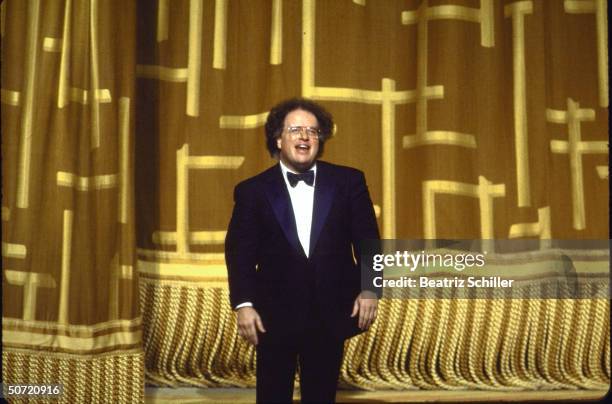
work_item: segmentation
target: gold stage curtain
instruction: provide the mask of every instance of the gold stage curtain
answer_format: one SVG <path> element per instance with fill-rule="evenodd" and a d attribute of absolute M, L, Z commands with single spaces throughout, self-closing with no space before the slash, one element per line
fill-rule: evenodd
<path fill-rule="evenodd" d="M 2 2 L 2 156 L 3 362 L 2 375 L 5 384 L 63 384 L 62 403 L 103 402 L 142 402 L 144 398 L 144 360 L 135 249 L 133 166 L 136 4 L 124 1 L 30 0 Z"/>
<path fill-rule="evenodd" d="M 254 351 L 236 336 L 234 316 L 227 302 L 223 242 L 233 203 L 233 185 L 273 164 L 264 147 L 263 125 L 269 108 L 284 97 L 303 96 L 320 101 L 336 116 L 336 134 L 327 144 L 324 159 L 364 170 L 384 238 L 608 238 L 608 147 L 607 17 L 605 1 L 369 0 L 236 1 L 232 0 L 157 1 L 155 8 L 145 1 L 139 2 L 136 126 L 136 178 L 137 234 L 147 378 L 158 385 L 254 386 Z M 378 321 L 371 331 L 348 342 L 341 378 L 342 385 L 363 388 L 480 388 L 484 389 L 605 388 L 609 383 L 609 303 L 605 300 L 499 300 L 487 301 L 383 300 Z"/>
<path fill-rule="evenodd" d="M 70 324 L 85 326 L 119 324 L 98 334 L 129 336 L 131 345 L 113 347 L 109 359 L 129 354 L 135 370 L 139 364 L 136 288 L 139 282 L 146 379 L 157 385 L 254 386 L 254 351 L 236 336 L 234 314 L 228 304 L 223 242 L 233 203 L 234 184 L 274 164 L 264 147 L 263 126 L 268 110 L 281 99 L 296 96 L 311 97 L 326 106 L 336 118 L 335 136 L 327 143 L 324 159 L 364 170 L 384 238 L 473 238 L 608 239 L 608 125 L 607 4 L 605 0 L 521 1 L 467 0 L 220 0 L 62 1 L 2 2 L 3 219 L 3 330 L 23 330 L 30 334 L 73 336 L 71 328 L 46 326 L 60 322 L 62 302 L 70 308 Z M 357 388 L 604 389 L 610 384 L 609 300 L 381 300 L 380 317 L 371 331 L 347 342 L 340 384 Z M 23 358 L 51 358 L 51 349 L 33 342 L 26 348 L 6 344 L 7 376 L 29 367 Z M 69 291 L 62 290 L 63 268 L 73 268 Z M 137 387 L 143 375 L 135 371 L 121 380 Z M 32 328 L 31 322 L 44 321 L 46 329 Z M 88 362 L 81 368 L 99 372 Z M 66 9 L 72 24 L 64 25 Z"/>

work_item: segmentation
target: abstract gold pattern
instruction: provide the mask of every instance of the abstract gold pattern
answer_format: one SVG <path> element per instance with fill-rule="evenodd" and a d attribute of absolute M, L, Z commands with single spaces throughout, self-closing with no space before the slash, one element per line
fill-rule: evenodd
<path fill-rule="evenodd" d="M 58 85 L 58 98 L 57 102 L 58 108 L 63 108 L 68 104 L 70 95 L 69 84 L 69 66 L 71 47 L 70 47 L 71 27 L 72 4 L 72 0 L 66 0 L 64 8 L 64 16 L 62 36 L 63 36 L 61 53 L 60 66 Z"/>
<path fill-rule="evenodd" d="M 564 9 L 567 13 L 572 14 L 594 13 L 596 18 L 597 44 L 598 89 L 599 91 L 599 106 L 604 108 L 609 106 L 608 65 L 608 41 L 607 2 L 604 0 L 588 0 L 584 1 L 570 0 L 564 0 Z"/>
<path fill-rule="evenodd" d="M 3 338 L 5 343 L 11 345 L 16 345 L 34 347 L 40 347 L 42 346 L 61 350 L 65 352 L 72 353 L 96 351 L 130 345 L 135 346 L 141 339 L 141 331 L 127 332 L 120 331 L 98 336 L 88 338 L 59 335 L 54 336 L 46 334 L 42 334 L 20 331 L 3 330 Z"/>
<path fill-rule="evenodd" d="M 21 271 L 6 269 L 5 268 L 4 273 L 8 283 L 12 285 L 23 286 L 23 314 L 22 319 L 27 321 L 35 319 L 38 288 L 56 288 L 56 282 L 50 274 Z M 10 338 L 8 338 L 3 329 L 3 340 L 7 342 Z"/>
<path fill-rule="evenodd" d="M 2 241 L 2 257 L 8 258 L 25 259 L 27 251 L 26 246 L 22 244 L 12 243 Z"/>
<path fill-rule="evenodd" d="M 61 46 L 62 42 L 60 38 L 45 37 L 43 41 L 43 50 L 49 52 L 61 52 Z"/>
<path fill-rule="evenodd" d="M 196 253 L 192 252 L 184 253 L 179 255 L 173 251 L 151 250 L 152 249 L 137 248 L 137 253 L 139 258 L 151 260 L 158 260 L 161 262 L 174 262 L 177 258 L 183 261 L 192 262 L 196 265 L 203 265 L 212 264 L 216 265 L 220 263 L 224 263 L 224 253 Z"/>
<path fill-rule="evenodd" d="M 482 47 L 491 47 L 495 45 L 494 36 L 493 0 L 480 0 L 480 9 L 455 5 L 444 5 L 428 7 L 426 2 L 422 3 L 420 7 L 417 11 L 407 11 L 402 13 L 402 24 L 414 24 L 423 21 L 427 25 L 426 21 L 445 19 L 460 20 L 478 23 L 480 24 L 481 43 Z"/>
<path fill-rule="evenodd" d="M 258 114 L 230 116 L 231 115 L 221 115 L 219 119 L 219 127 L 225 129 L 250 129 L 259 127 L 264 125 L 270 111 L 266 111 Z"/>
<path fill-rule="evenodd" d="M 5 89 L 1 89 L 1 101 L 2 103 L 14 106 L 19 106 L 20 104 L 20 92 Z"/>
<path fill-rule="evenodd" d="M 270 65 L 280 65 L 282 62 L 283 30 L 283 15 L 282 0 L 273 0 L 272 5 L 271 31 L 270 48 Z"/>
<path fill-rule="evenodd" d="M 119 223 L 128 224 L 128 202 L 129 188 L 131 184 L 129 180 L 129 163 L 130 149 L 129 145 L 130 139 L 130 99 L 127 97 L 121 97 L 119 100 L 119 140 L 120 144 L 119 151 L 119 190 L 120 194 L 119 199 Z"/>
<path fill-rule="evenodd" d="M 88 177 L 84 176 L 78 176 L 72 173 L 62 171 L 58 171 L 56 177 L 58 186 L 74 188 L 79 191 L 88 191 L 92 189 L 107 189 L 116 187 L 117 183 L 117 175 L 115 174 L 100 175 Z"/>
<path fill-rule="evenodd" d="M 568 132 L 568 140 L 550 140 L 550 148 L 552 153 L 561 154 L 568 154 L 570 162 L 571 190 L 571 195 L 573 210 L 573 228 L 580 231 L 586 227 L 585 216 L 585 204 L 582 156 L 584 154 L 606 154 L 608 151 L 608 145 L 606 141 L 583 141 L 581 134 L 581 122 L 595 120 L 595 110 L 580 108 L 580 104 L 568 97 L 566 111 L 547 109 L 546 114 L 548 121 L 553 123 L 566 124 Z"/>
<path fill-rule="evenodd" d="M 133 267 L 126 265 L 120 265 L 119 261 L 120 261 L 118 253 L 111 259 L 109 271 L 111 277 L 110 282 L 108 305 L 108 318 L 112 321 L 120 318 L 120 314 L 119 311 L 121 306 L 122 300 L 120 293 L 121 280 L 126 280 L 130 281 L 133 280 Z"/>
<path fill-rule="evenodd" d="M 508 238 L 517 238 L 538 236 L 541 239 L 552 239 L 551 224 L 550 207 L 538 208 L 538 221 L 534 223 L 521 223 L 513 224 L 510 228 Z"/>
<path fill-rule="evenodd" d="M 90 0 L 90 31 L 91 79 L 92 91 L 95 95 L 100 86 L 99 59 L 98 21 L 98 0 Z M 100 107 L 99 102 L 96 96 L 92 97 L 92 115 L 93 125 L 91 135 L 91 145 L 92 149 L 98 148 L 100 145 L 100 118 Z"/>
<path fill-rule="evenodd" d="M 199 116 L 200 92 L 202 60 L 202 6 L 202 0 L 189 0 L 189 19 L 188 42 L 187 68 L 179 68 L 155 65 L 148 65 L 138 64 L 136 67 L 136 73 L 137 77 L 174 82 L 186 82 L 187 89 L 186 100 L 186 115 L 193 117 Z M 169 18 L 162 14 L 162 19 Z M 162 8 L 160 12 L 166 12 Z"/>
<path fill-rule="evenodd" d="M 67 325 L 70 323 L 69 314 L 70 279 L 71 267 L 73 233 L 74 212 L 66 209 L 63 214 L 62 241 L 61 275 L 60 284 L 60 291 L 58 315 L 58 323 L 62 325 Z"/>
<path fill-rule="evenodd" d="M 190 231 L 188 219 L 189 215 L 189 192 L 188 188 L 189 178 L 189 170 L 194 169 L 238 169 L 244 161 L 244 157 L 240 156 L 193 156 L 189 154 L 189 144 L 185 143 L 177 152 L 177 163 L 176 232 L 157 231 L 153 235 L 153 242 L 162 245 L 176 245 L 176 251 L 174 255 L 178 258 L 188 258 L 190 244 L 223 244 L 225 237 L 225 231 Z M 159 251 L 160 255 L 169 256 L 168 252 Z"/>
<path fill-rule="evenodd" d="M 393 139 L 395 134 L 390 131 L 394 129 L 393 106 L 399 104 L 415 102 L 417 98 L 417 91 L 413 90 L 405 91 L 395 91 L 395 80 L 385 78 L 381 80 L 381 91 L 376 91 L 354 88 L 325 87 L 315 86 L 315 24 L 316 0 L 304 0 L 302 8 L 303 29 L 302 58 L 302 95 L 313 99 L 338 101 L 361 102 L 371 104 L 380 104 L 383 114 L 381 125 L 383 155 L 382 159 L 383 171 L 383 200 L 381 212 L 382 216 L 382 237 L 387 238 L 395 238 L 395 224 L 394 220 L 395 200 L 395 169 Z M 428 87 L 425 92 L 431 91 Z"/>
<path fill-rule="evenodd" d="M 533 13 L 533 1 L 519 1 L 504 6 L 504 16 L 512 18 L 513 42 L 513 101 L 516 169 L 518 207 L 524 207 L 531 206 L 529 158 L 528 140 L 527 109 L 526 101 L 527 95 L 526 81 L 525 40 L 525 16 Z"/>
<path fill-rule="evenodd" d="M 0 5 L 0 36 L 3 38 L 5 36 L 6 16 L 6 2 L 2 2 Z"/>
<path fill-rule="evenodd" d="M 483 176 L 479 176 L 479 182 L 477 185 L 443 180 L 431 180 L 423 182 L 423 211 L 424 231 L 425 239 L 436 239 L 436 221 L 435 210 L 436 212 L 435 198 L 437 194 L 448 194 L 465 196 L 478 198 L 480 210 L 480 238 L 485 239 L 495 239 L 493 231 L 494 227 L 493 218 L 493 199 L 505 196 L 505 184 L 494 184 Z"/>
<path fill-rule="evenodd" d="M 138 317 L 134 319 L 124 320 L 112 320 L 89 325 L 61 324 L 56 322 L 33 320 L 29 321 L 18 319 L 4 317 L 2 320 L 3 328 L 18 331 L 24 331 L 29 330 L 32 332 L 55 334 L 62 334 L 86 338 L 105 333 L 109 331 L 120 329 L 121 330 L 128 331 L 142 326 L 142 319 Z"/>
<path fill-rule="evenodd" d="M 608 179 L 609 177 L 609 167 L 607 166 L 597 166 L 596 169 L 598 176 L 602 179 Z"/>
<path fill-rule="evenodd" d="M 97 26 L 97 0 L 90 0 L 89 11 L 90 43 L 89 43 L 91 58 L 90 64 L 91 68 L 91 89 L 80 88 L 70 85 L 70 60 L 72 48 L 71 38 L 72 32 L 72 0 L 66 0 L 64 7 L 62 38 L 44 37 L 43 50 L 55 53 L 60 53 L 60 60 L 57 99 L 58 108 L 65 108 L 70 101 L 85 105 L 91 105 L 92 118 L 91 139 L 92 150 L 100 146 L 100 104 L 110 103 L 112 99 L 110 90 L 106 88 L 99 88 L 100 77 L 99 72 Z"/>
<path fill-rule="evenodd" d="M 199 117 L 200 90 L 202 58 L 202 17 L 203 9 L 202 0 L 190 0 L 189 37 L 187 73 L 187 89 L 186 112 L 188 116 Z"/>
<path fill-rule="evenodd" d="M 8 304 L 3 306 L 3 358 L 11 365 L 3 368 L 3 378 L 14 383 L 60 383 L 64 385 L 63 402 L 138 402 L 143 400 L 142 326 L 131 280 L 138 279 L 130 260 L 135 248 L 129 197 L 133 192 L 130 144 L 133 139 L 129 111 L 134 89 L 135 9 L 133 2 L 110 3 L 93 0 L 75 2 L 71 0 L 36 2 L 2 1 L 2 60 L 11 60 L 3 66 L 2 113 L 3 187 L 2 205 L 4 281 Z M 116 277 L 124 280 L 117 292 L 111 289 L 106 271 L 113 254 L 126 260 L 117 264 Z M 110 300 L 114 300 L 122 321 L 111 320 L 106 310 Z M 105 388 L 105 373 L 115 380 L 112 392 Z M 80 373 L 79 383 L 89 383 L 85 388 L 70 381 Z M 95 396 L 102 391 L 107 397 Z"/>
<path fill-rule="evenodd" d="M 40 0 L 34 0 L 29 4 L 28 11 L 28 21 L 26 39 L 26 47 L 27 59 L 25 73 L 26 75 L 23 105 L 21 113 L 21 125 L 19 159 L 19 171 L 17 189 L 17 197 L 16 206 L 19 208 L 28 208 L 29 204 L 31 165 L 31 155 L 33 131 L 34 104 L 35 88 L 37 80 L 38 47 L 40 9 Z"/>
<path fill-rule="evenodd" d="M 157 21 L 157 41 L 160 42 L 164 41 L 168 39 L 169 21 L 169 0 L 158 0 Z"/>
<path fill-rule="evenodd" d="M 215 0 L 214 42 L 213 61 L 213 68 L 218 69 L 225 69 L 226 65 L 227 32 L 227 17 L 228 0 Z"/>
<path fill-rule="evenodd" d="M 188 68 L 174 68 L 162 66 L 138 65 L 136 71 L 136 72 L 139 77 L 174 82 L 187 82 L 188 76 Z"/>
<path fill-rule="evenodd" d="M 92 93 L 88 90 L 74 87 L 69 87 L 68 90 L 69 100 L 75 102 L 85 105 L 91 104 L 110 103 L 112 100 L 110 92 L 106 89 L 99 89 L 93 92 L 93 98 L 90 94 Z"/>
<path fill-rule="evenodd" d="M 2 206 L 1 211 L 2 221 L 9 221 L 10 219 L 10 210 L 8 207 Z"/>
<path fill-rule="evenodd" d="M 197 279 L 198 282 L 210 282 L 217 281 L 222 283 L 221 287 L 227 287 L 227 272 L 224 264 L 208 266 L 206 271 L 202 271 L 196 267 L 192 265 L 177 263 L 168 263 L 149 261 L 138 261 L 138 271 L 143 274 L 159 277 L 170 278 L 187 278 L 192 281 Z"/>

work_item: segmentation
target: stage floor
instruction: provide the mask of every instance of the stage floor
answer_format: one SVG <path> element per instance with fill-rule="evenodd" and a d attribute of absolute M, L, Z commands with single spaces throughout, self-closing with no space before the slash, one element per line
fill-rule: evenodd
<path fill-rule="evenodd" d="M 429 391 L 420 390 L 416 391 L 382 391 L 372 392 L 348 390 L 340 390 L 337 395 L 337 402 L 342 403 L 413 403 L 436 402 L 452 403 L 461 402 L 555 402 L 569 402 L 594 401 L 600 399 L 607 393 L 603 390 L 549 391 L 504 392 L 464 390 L 460 391 L 441 391 L 437 390 Z M 145 403 L 150 404 L 183 403 L 187 404 L 204 403 L 255 403 L 255 389 L 227 388 L 211 388 L 207 389 L 193 388 L 162 388 L 146 387 L 145 392 Z M 294 401 L 299 403 L 299 394 L 297 391 L 294 395 Z"/>

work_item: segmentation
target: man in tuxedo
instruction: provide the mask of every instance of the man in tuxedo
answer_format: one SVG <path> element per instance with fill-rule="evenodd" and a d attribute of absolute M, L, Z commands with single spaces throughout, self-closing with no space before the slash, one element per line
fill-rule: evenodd
<path fill-rule="evenodd" d="M 379 238 L 377 223 L 363 173 L 357 169 L 335 165 L 318 160 L 333 129 L 333 118 L 323 107 L 307 99 L 290 99 L 279 104 L 271 110 L 265 126 L 267 147 L 271 155 L 280 160 L 278 164 L 236 186 L 234 194 L 235 203 L 226 239 L 226 257 L 231 305 L 236 311 L 239 334 L 257 347 L 257 401 L 262 403 L 275 402 L 292 402 L 293 386 L 297 362 L 299 366 L 302 402 L 334 402 L 345 340 L 369 328 L 376 316 L 377 302 L 376 293 L 362 289 L 359 264 L 359 241 Z"/>

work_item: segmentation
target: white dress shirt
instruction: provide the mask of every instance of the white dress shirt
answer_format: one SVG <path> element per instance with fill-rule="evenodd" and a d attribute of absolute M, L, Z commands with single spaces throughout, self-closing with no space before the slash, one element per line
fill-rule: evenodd
<path fill-rule="evenodd" d="M 285 184 L 289 193 L 291 204 L 293 209 L 298 237 L 307 258 L 310 252 L 310 238 L 312 222 L 314 197 L 314 191 L 316 183 L 316 162 L 311 169 L 315 172 L 315 178 L 313 186 L 309 186 L 303 181 L 299 181 L 294 188 L 291 186 L 287 178 L 287 172 L 298 174 L 291 170 L 280 160 L 280 165 Z M 242 307 L 253 307 L 252 302 L 245 302 L 236 306 L 236 310 Z"/>
<path fill-rule="evenodd" d="M 299 181 L 295 187 L 291 186 L 287 178 L 287 172 L 293 172 L 286 167 L 281 160 L 280 164 L 283 174 L 283 178 L 288 189 L 294 214 L 298 236 L 300 242 L 307 257 L 309 256 L 310 238 L 313 210 L 314 192 L 314 188 L 316 184 L 316 162 L 311 169 L 315 172 L 315 178 L 313 186 L 309 186 L 303 181 Z"/>

